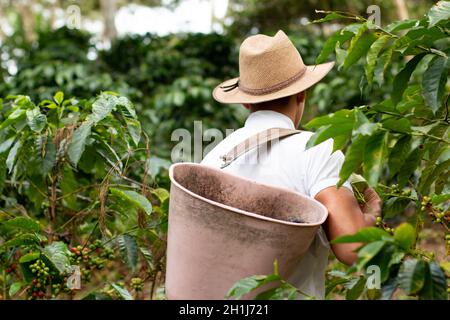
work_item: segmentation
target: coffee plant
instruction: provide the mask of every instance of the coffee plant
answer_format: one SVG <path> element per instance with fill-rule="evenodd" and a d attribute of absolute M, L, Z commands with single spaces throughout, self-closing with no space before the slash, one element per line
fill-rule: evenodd
<path fill-rule="evenodd" d="M 341 169 L 339 186 L 354 173 L 361 173 L 369 185 L 375 188 L 384 200 L 382 217 L 378 218 L 376 227 L 365 228 L 355 234 L 334 239 L 334 243 L 363 243 L 358 251 L 358 260 L 350 269 L 328 271 L 326 289 L 327 297 L 334 295 L 344 295 L 346 299 L 389 299 L 400 296 L 422 299 L 448 299 L 450 268 L 446 258 L 450 253 L 450 198 L 448 181 L 449 177 L 450 155 L 448 132 L 450 122 L 448 104 L 449 97 L 448 74 L 450 67 L 449 53 L 450 1 L 441 1 L 432 7 L 424 18 L 395 22 L 385 27 L 377 26 L 363 17 L 342 12 L 327 12 L 325 17 L 314 22 L 319 23 L 339 19 L 352 22 L 331 36 L 325 43 L 315 63 L 323 63 L 334 52 L 338 68 L 343 71 L 361 67 L 359 61 L 364 60 L 364 75 L 360 82 L 361 88 L 385 87 L 386 96 L 375 104 L 358 106 L 315 118 L 306 124 L 306 128 L 316 130 L 306 146 L 310 147 L 330 138 L 334 138 L 334 149 L 345 149 L 345 160 Z M 230 297 L 239 298 L 266 283 L 280 280 L 275 275 L 251 277 L 238 282 L 229 293 Z M 421 247 L 421 240 L 428 227 L 439 233 L 440 247 L 444 249 L 443 257 Z M 265 297 L 295 299 L 300 293 L 283 282 L 279 288 L 260 294 Z M 380 288 L 369 286 L 371 265 L 379 268 Z"/>
<path fill-rule="evenodd" d="M 111 92 L 105 92 L 93 99 L 65 99 L 63 92 L 57 92 L 51 100 L 44 100 L 36 104 L 27 96 L 10 96 L 0 104 L 0 282 L 2 299 L 15 298 L 41 299 L 62 298 L 86 298 L 90 299 L 111 298 L 124 299 L 141 298 L 145 278 L 152 286 L 145 294 L 152 296 L 161 281 L 167 224 L 168 193 L 165 189 L 153 187 L 155 180 L 150 171 L 150 149 L 148 140 L 142 132 L 133 104 L 126 98 Z M 111 270 L 106 275 L 103 269 Z"/>

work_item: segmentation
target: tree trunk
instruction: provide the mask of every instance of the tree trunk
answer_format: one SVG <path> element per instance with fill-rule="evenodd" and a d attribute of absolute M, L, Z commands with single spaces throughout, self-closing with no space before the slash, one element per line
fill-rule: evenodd
<path fill-rule="evenodd" d="M 115 0 L 100 0 L 101 10 L 101 11 L 103 18 L 104 25 L 103 34 L 103 38 L 108 41 L 110 41 L 114 39 L 117 35 L 117 30 L 115 24 L 115 17 L 117 9 L 117 1 Z"/>
<path fill-rule="evenodd" d="M 409 19 L 408 9 L 404 0 L 394 0 L 397 11 L 398 18 L 401 20 L 405 20 Z"/>
<path fill-rule="evenodd" d="M 56 0 L 54 4 L 52 5 L 51 6 L 50 11 L 50 15 L 49 22 L 50 30 L 53 30 L 55 26 L 56 16 L 57 16 L 56 11 L 57 13 L 58 8 L 61 8 L 61 5 L 60 0 Z"/>
<path fill-rule="evenodd" d="M 36 36 L 36 29 L 35 31 L 36 23 L 35 15 L 33 9 L 35 2 L 34 0 L 27 1 L 19 1 L 15 3 L 17 11 L 20 16 L 25 38 L 29 42 L 34 40 Z"/>

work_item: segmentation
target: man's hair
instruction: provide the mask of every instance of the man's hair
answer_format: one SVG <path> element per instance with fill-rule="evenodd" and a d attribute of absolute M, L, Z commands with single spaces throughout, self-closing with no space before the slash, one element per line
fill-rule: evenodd
<path fill-rule="evenodd" d="M 255 108 L 267 108 L 273 106 L 287 106 L 292 96 L 286 96 L 288 97 L 284 97 L 277 99 L 264 102 L 253 104 L 251 105 Z"/>

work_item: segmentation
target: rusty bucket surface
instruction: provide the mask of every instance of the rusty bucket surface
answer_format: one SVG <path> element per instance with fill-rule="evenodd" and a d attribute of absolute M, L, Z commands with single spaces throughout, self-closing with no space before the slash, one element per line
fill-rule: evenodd
<path fill-rule="evenodd" d="M 243 278 L 258 274 L 271 274 L 273 270 L 273 261 L 277 259 L 281 276 L 287 279 L 310 245 L 319 227 L 327 219 L 327 209 L 314 199 L 286 189 L 262 184 L 203 165 L 192 163 L 179 163 L 171 166 L 169 172 L 171 181 L 169 214 L 166 283 L 167 299 L 222 299 L 234 283 Z"/>

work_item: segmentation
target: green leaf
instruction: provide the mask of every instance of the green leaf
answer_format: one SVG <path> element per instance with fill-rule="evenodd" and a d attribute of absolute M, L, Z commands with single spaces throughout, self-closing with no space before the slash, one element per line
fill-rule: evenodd
<path fill-rule="evenodd" d="M 448 1 L 439 1 L 439 2 L 432 6 L 427 15 L 429 19 L 429 28 L 433 27 L 435 25 L 438 23 L 443 20 L 448 20 L 450 17 L 450 2 Z"/>
<path fill-rule="evenodd" d="M 32 219 L 21 217 L 15 217 L 15 218 L 8 220 L 2 224 L 4 225 L 4 226 L 15 229 L 31 232 L 39 232 L 40 228 L 39 224 L 32 220 Z"/>
<path fill-rule="evenodd" d="M 26 112 L 26 110 L 18 108 L 17 108 L 9 115 L 7 119 L 0 124 L 0 130 L 1 130 L 14 123 L 21 119 L 25 114 Z"/>
<path fill-rule="evenodd" d="M 99 122 L 108 116 L 116 107 L 118 102 L 117 97 L 111 95 L 105 94 L 101 94 L 94 102 L 92 105 L 92 114 L 89 120 L 91 120 L 95 123 Z"/>
<path fill-rule="evenodd" d="M 332 13 L 329 13 L 324 17 L 313 21 L 312 23 L 320 23 L 329 21 L 338 19 L 347 18 L 349 18 L 348 17 L 339 13 L 335 12 L 330 12 Z M 317 10 L 316 11 L 317 13 Z"/>
<path fill-rule="evenodd" d="M 240 280 L 233 285 L 228 292 L 224 298 L 234 298 L 238 300 L 242 298 L 245 295 L 268 283 L 281 280 L 280 276 L 273 274 L 271 275 L 257 275 L 248 277 Z"/>
<path fill-rule="evenodd" d="M 38 133 L 40 133 L 45 127 L 47 123 L 47 117 L 42 113 L 41 112 L 39 107 L 37 107 L 26 111 L 27 121 L 30 128 L 34 131 Z"/>
<path fill-rule="evenodd" d="M 447 287 L 447 283 L 445 274 L 439 265 L 435 261 L 431 261 L 428 265 L 428 271 L 425 277 L 425 282 L 422 289 L 419 293 L 419 298 L 429 300 L 447 300 L 448 298 Z"/>
<path fill-rule="evenodd" d="M 326 288 L 325 297 L 328 298 L 328 297 L 334 290 L 338 285 L 347 283 L 350 280 L 347 278 L 338 278 L 326 282 Z"/>
<path fill-rule="evenodd" d="M 2 194 L 5 185 L 6 177 L 6 170 L 7 172 L 6 163 L 6 158 L 5 156 L 0 154 L 0 194 Z"/>
<path fill-rule="evenodd" d="M 134 300 L 132 296 L 127 289 L 123 288 L 118 285 L 114 284 L 111 284 L 111 285 L 119 295 L 122 299 L 127 300 Z"/>
<path fill-rule="evenodd" d="M 383 216 L 386 218 L 391 218 L 399 214 L 404 212 L 406 207 L 411 201 L 410 199 L 401 197 L 392 197 L 383 203 L 383 209 L 382 207 Z"/>
<path fill-rule="evenodd" d="M 383 127 L 393 132 L 406 133 L 412 132 L 411 131 L 411 123 L 408 119 L 404 118 L 399 119 L 393 118 L 389 118 L 382 122 Z"/>
<path fill-rule="evenodd" d="M 130 100 L 128 98 L 124 97 L 120 96 L 122 97 L 118 97 L 116 102 L 118 106 L 119 105 L 124 107 L 126 111 L 126 114 L 124 111 L 124 116 L 128 118 L 131 118 L 129 117 L 136 119 L 137 117 L 136 112 L 134 106 Z"/>
<path fill-rule="evenodd" d="M 418 166 L 422 157 L 423 153 L 423 151 L 418 148 L 416 148 L 409 154 L 404 163 L 401 167 L 399 171 L 398 178 L 398 184 L 401 189 L 407 182 L 409 178 L 414 172 Z"/>
<path fill-rule="evenodd" d="M 358 37 L 361 33 L 357 33 L 352 39 L 343 64 L 344 70 L 346 70 L 352 65 L 356 63 L 362 56 L 366 54 L 376 37 L 371 33 Z M 361 30 L 363 33 L 367 30 Z"/>
<path fill-rule="evenodd" d="M 398 103 L 402 98 L 404 92 L 407 86 L 412 73 L 415 69 L 418 64 L 425 55 L 424 53 L 415 56 L 414 58 L 407 62 L 405 66 L 395 77 L 393 81 L 392 100 L 394 103 Z"/>
<path fill-rule="evenodd" d="M 92 122 L 88 121 L 84 121 L 73 133 L 72 138 L 68 147 L 68 156 L 73 165 L 77 165 L 85 149 L 87 139 L 91 133 Z"/>
<path fill-rule="evenodd" d="M 9 291 L 8 293 L 10 297 L 13 297 L 23 286 L 23 282 L 19 281 L 15 282 L 10 286 Z"/>
<path fill-rule="evenodd" d="M 403 252 L 399 252 L 396 246 L 392 243 L 387 243 L 370 261 L 366 266 L 375 266 L 379 267 L 380 271 L 380 281 L 381 283 L 385 282 L 388 278 L 391 272 L 391 265 L 398 264 L 401 260 L 397 262 L 397 260 L 403 258 L 404 254 Z"/>
<path fill-rule="evenodd" d="M 380 86 L 383 84 L 384 79 L 384 75 L 390 63 L 393 53 L 393 49 L 392 47 L 388 47 L 379 57 L 375 69 L 374 73 L 375 75 L 375 79 Z"/>
<path fill-rule="evenodd" d="M 432 170 L 430 174 L 426 175 L 422 174 L 419 184 L 419 191 L 422 193 L 428 193 L 428 190 L 433 183 L 437 180 L 446 172 L 447 172 L 450 166 L 450 159 L 447 160 L 438 164 L 434 163 L 432 163 L 429 165 Z M 427 168 L 423 171 L 427 170 L 428 166 Z"/>
<path fill-rule="evenodd" d="M 382 293 L 380 289 L 368 289 L 367 288 L 366 293 L 367 300 L 379 300 L 381 298 L 382 294 Z"/>
<path fill-rule="evenodd" d="M 159 188 L 152 190 L 152 192 L 151 193 L 155 195 L 162 204 L 166 199 L 168 199 L 170 195 L 168 191 L 169 190 L 167 190 L 163 188 Z"/>
<path fill-rule="evenodd" d="M 40 160 L 40 173 L 45 176 L 47 174 L 52 170 L 56 162 L 56 146 L 51 137 L 46 137 L 47 140 L 45 148 L 45 154 L 42 158 L 38 159 Z"/>
<path fill-rule="evenodd" d="M 365 72 L 368 83 L 371 84 L 373 83 L 373 76 L 378 57 L 379 54 L 384 46 L 388 41 L 391 37 L 388 35 L 381 35 L 377 40 L 372 43 L 368 52 L 366 58 Z"/>
<path fill-rule="evenodd" d="M 365 288 L 366 282 L 366 278 L 360 275 L 359 279 L 350 283 L 346 286 L 348 289 L 346 292 L 346 300 L 356 300 L 360 297 L 363 292 Z"/>
<path fill-rule="evenodd" d="M 58 91 L 54 96 L 54 98 L 55 102 L 59 105 L 63 102 L 64 98 L 64 93 L 60 91 Z"/>
<path fill-rule="evenodd" d="M 45 247 L 42 252 L 60 273 L 64 273 L 70 265 L 69 255 L 70 253 L 65 242 L 58 241 L 50 244 Z"/>
<path fill-rule="evenodd" d="M 407 20 L 402 20 L 396 21 L 388 25 L 385 29 L 389 32 L 394 32 L 406 29 L 408 29 L 416 25 L 418 21 L 419 20 L 413 19 L 409 19 Z"/>
<path fill-rule="evenodd" d="M 361 110 L 355 109 L 355 121 L 353 130 L 352 134 L 354 137 L 360 134 L 370 136 L 381 126 L 377 123 L 371 123 Z"/>
<path fill-rule="evenodd" d="M 338 136 L 343 136 L 349 139 L 353 128 L 352 123 L 348 123 L 347 125 L 337 126 L 333 125 L 329 125 L 321 127 L 311 136 L 307 143 L 306 148 L 307 149 L 331 138 L 335 138 Z"/>
<path fill-rule="evenodd" d="M 357 270 L 362 270 L 366 265 L 368 263 L 381 251 L 386 244 L 386 241 L 382 240 L 377 241 L 371 242 L 361 247 L 358 251 L 358 260 L 356 264 Z"/>
<path fill-rule="evenodd" d="M 101 292 L 93 291 L 94 292 L 90 292 L 89 294 L 82 298 L 82 300 L 112 300 L 112 297 L 109 295 L 105 293 Z"/>
<path fill-rule="evenodd" d="M 19 262 L 20 263 L 26 263 L 34 261 L 38 259 L 41 255 L 42 254 L 38 251 L 36 252 L 31 252 L 24 255 L 20 257 Z"/>
<path fill-rule="evenodd" d="M 449 65 L 448 67 L 448 58 L 436 56 L 430 62 L 426 71 L 424 72 L 422 82 L 422 94 L 425 101 L 434 113 L 438 110 L 442 103 L 442 98 L 444 94 L 445 90 L 445 85 L 447 81 Z"/>
<path fill-rule="evenodd" d="M 411 136 L 407 135 L 404 135 L 397 141 L 392 150 L 389 156 L 388 164 L 390 172 L 390 176 L 393 177 L 399 171 L 401 167 L 404 163 L 410 151 L 411 147 Z"/>
<path fill-rule="evenodd" d="M 395 229 L 394 235 L 394 239 L 400 246 L 401 247 L 406 250 L 410 249 L 414 243 L 416 238 L 415 230 L 414 228 L 411 224 L 407 223 L 403 223 Z"/>
<path fill-rule="evenodd" d="M 147 170 L 150 171 L 150 175 L 155 178 L 161 171 L 162 173 L 162 169 L 168 170 L 171 164 L 171 162 L 166 159 L 154 156 L 151 156 L 146 162 Z"/>
<path fill-rule="evenodd" d="M 402 262 L 403 259 L 406 255 L 407 254 L 403 251 L 398 250 L 394 250 L 394 251 L 391 255 L 388 266 L 390 267 L 391 266 L 396 265 Z"/>
<path fill-rule="evenodd" d="M 331 53 L 335 50 L 337 42 L 338 43 L 342 44 L 344 43 L 350 39 L 351 39 L 354 34 L 352 32 L 341 30 L 339 30 L 332 36 L 328 38 L 323 46 L 322 50 L 314 63 L 319 64 L 325 62 Z"/>
<path fill-rule="evenodd" d="M 117 239 L 117 241 L 122 258 L 127 265 L 131 270 L 135 270 L 137 266 L 138 260 L 138 246 L 136 240 L 133 236 L 126 234 L 122 235 L 120 235 Z"/>
<path fill-rule="evenodd" d="M 19 149 L 22 145 L 22 144 L 21 140 L 17 140 L 13 146 L 10 150 L 8 154 L 8 156 L 6 160 L 6 167 L 8 168 L 8 172 L 11 173 L 15 163 L 16 157 L 18 153 Z"/>
<path fill-rule="evenodd" d="M 306 128 L 309 129 L 317 128 L 325 125 L 346 126 L 353 125 L 355 120 L 354 109 L 350 110 L 344 109 L 331 114 L 326 115 L 314 118 L 305 125 Z"/>
<path fill-rule="evenodd" d="M 382 285 L 381 292 L 382 290 L 382 295 L 381 299 L 384 300 L 390 300 L 395 291 L 398 287 L 398 285 L 397 276 L 396 278 L 395 276 L 390 278 Z"/>
<path fill-rule="evenodd" d="M 96 152 L 102 156 L 108 163 L 111 167 L 115 168 L 119 172 L 123 169 L 123 165 L 122 161 L 117 153 L 113 147 L 106 141 L 96 134 L 91 135 L 98 143 L 96 150 Z"/>
<path fill-rule="evenodd" d="M 348 148 L 346 153 L 344 162 L 341 168 L 340 175 L 340 179 L 337 186 L 341 186 L 349 177 L 361 164 L 363 160 L 364 151 L 366 142 L 369 137 L 364 135 L 359 135 L 354 139 L 352 143 Z"/>
<path fill-rule="evenodd" d="M 60 180 L 60 185 L 64 198 L 64 205 L 73 210 L 78 210 L 77 203 L 77 195 L 75 191 L 80 187 L 79 183 L 70 167 L 66 165 L 63 170 L 62 180 Z"/>
<path fill-rule="evenodd" d="M 263 292 L 259 293 L 255 298 L 254 300 L 294 300 L 298 296 L 298 292 L 296 288 L 287 284 L 283 283 L 278 287 L 272 288 Z"/>
<path fill-rule="evenodd" d="M 450 195 L 448 192 L 447 194 L 435 195 L 432 196 L 431 200 L 434 205 L 438 205 L 439 204 L 447 201 L 450 200 Z"/>
<path fill-rule="evenodd" d="M 388 239 L 392 239 L 389 233 L 379 228 L 375 227 L 369 227 L 358 230 L 358 232 L 352 235 L 347 235 L 339 237 L 331 241 L 332 244 L 345 243 L 356 243 L 360 242 L 367 243 L 371 242 L 384 240 Z"/>
<path fill-rule="evenodd" d="M 378 183 L 379 177 L 380 177 L 384 159 L 387 140 L 387 135 L 385 131 L 380 131 L 369 137 L 366 143 L 363 158 L 363 167 L 364 177 L 366 178 L 369 185 L 374 186 Z"/>
<path fill-rule="evenodd" d="M 139 249 L 141 253 L 148 265 L 151 270 L 154 270 L 155 267 L 154 260 L 153 256 L 151 252 L 148 248 L 144 247 L 139 247 Z"/>
<path fill-rule="evenodd" d="M 10 138 L 5 140 L 1 143 L 0 144 L 0 154 L 7 151 L 11 146 L 14 142 L 16 138 L 15 136 L 14 136 Z"/>
<path fill-rule="evenodd" d="M 399 287 L 408 295 L 413 294 L 419 292 L 422 288 L 424 284 L 425 280 L 426 270 L 428 267 L 426 262 L 421 260 L 413 259 L 409 259 L 404 261 L 400 269 L 398 276 Z"/>
<path fill-rule="evenodd" d="M 39 244 L 39 239 L 33 234 L 26 233 L 15 237 L 5 242 L 0 246 L 5 247 L 10 247 L 28 245 L 32 245 Z"/>
<path fill-rule="evenodd" d="M 110 188 L 110 192 L 114 195 L 128 202 L 134 206 L 135 207 L 144 210 L 149 216 L 152 212 L 152 206 L 150 202 L 147 198 L 140 194 L 134 191 L 114 188 Z"/>
<path fill-rule="evenodd" d="M 141 136 L 141 131 L 142 131 L 140 122 L 138 120 L 134 119 L 127 119 L 126 122 L 127 128 L 130 135 L 136 147 L 137 146 L 138 146 Z"/>

